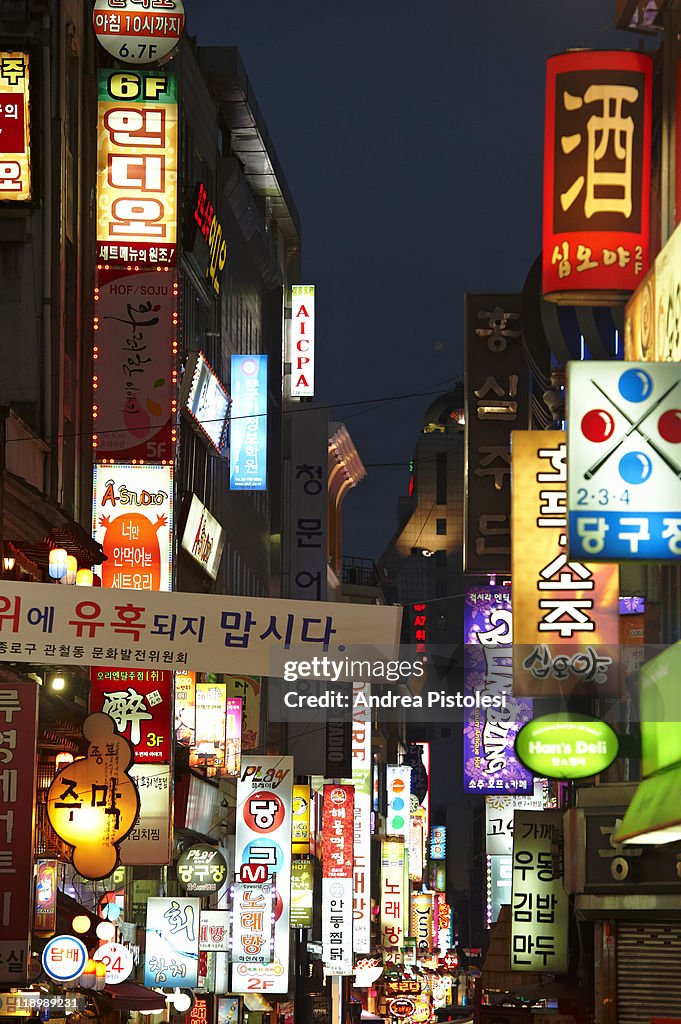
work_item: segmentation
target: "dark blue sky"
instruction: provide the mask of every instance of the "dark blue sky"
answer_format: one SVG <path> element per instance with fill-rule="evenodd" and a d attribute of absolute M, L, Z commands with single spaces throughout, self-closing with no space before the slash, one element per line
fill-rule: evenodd
<path fill-rule="evenodd" d="M 613 30 L 616 0 L 346 0 L 333 4 L 309 0 L 244 0 L 240 3 L 185 0 L 189 31 L 203 45 L 237 45 L 301 216 L 303 237 L 303 282 L 316 284 L 318 395 L 335 406 L 330 415 L 345 422 L 368 469 L 368 478 L 345 500 L 344 553 L 377 558 L 394 531 L 397 495 L 406 493 L 409 461 L 426 407 L 462 370 L 463 295 L 467 291 L 518 291 L 540 249 L 544 70 L 546 56 L 571 48 L 637 48 L 638 36 Z M 420 392 L 419 396 L 378 403 L 371 400 Z"/>

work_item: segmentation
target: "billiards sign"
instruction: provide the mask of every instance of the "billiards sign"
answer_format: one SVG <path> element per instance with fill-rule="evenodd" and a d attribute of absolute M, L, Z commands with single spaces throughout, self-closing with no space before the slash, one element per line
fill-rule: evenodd
<path fill-rule="evenodd" d="M 681 364 L 675 363 L 588 361 L 568 363 L 568 512 L 570 557 L 596 561 L 661 560 L 672 561 L 681 558 Z"/>

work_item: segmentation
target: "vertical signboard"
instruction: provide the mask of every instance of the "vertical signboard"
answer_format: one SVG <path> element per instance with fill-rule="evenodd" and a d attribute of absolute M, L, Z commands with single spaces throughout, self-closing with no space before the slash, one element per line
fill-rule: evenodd
<path fill-rule="evenodd" d="M 136 272 L 123 268 L 99 268 L 97 274 L 95 318 L 94 375 L 93 411 L 96 431 L 93 440 L 96 461 L 165 463 L 173 460 L 175 436 L 176 400 L 177 302 L 178 285 L 176 270 L 164 272 L 161 268 Z"/>
<path fill-rule="evenodd" d="M 572 304 L 601 305 L 623 300 L 641 281 L 649 263 L 652 97 L 653 57 L 641 52 L 577 50 L 553 56 L 547 62 L 544 161 L 543 237 L 543 294 L 548 300 Z"/>
<path fill-rule="evenodd" d="M 351 975 L 353 971 L 353 853 L 354 831 L 354 788 L 350 785 L 325 785 L 323 790 L 322 851 L 322 952 L 325 969 L 328 973 L 338 975 Z"/>
<path fill-rule="evenodd" d="M 292 853 L 298 855 L 310 855 L 310 810 L 311 792 L 309 784 L 295 784 L 293 788 L 292 819 Z"/>
<path fill-rule="evenodd" d="M 176 263 L 177 225 L 177 172 L 178 150 L 177 81 L 172 73 L 144 72 L 129 69 L 124 72 L 113 70 L 99 70 L 98 78 L 97 255 L 97 259 L 109 264 L 168 266 Z"/>
<path fill-rule="evenodd" d="M 568 363 L 568 479 L 569 555 L 599 561 L 668 561 L 681 559 L 681 368 L 679 363 L 642 362 L 624 364 L 600 361 Z"/>
<path fill-rule="evenodd" d="M 103 712 L 114 720 L 117 730 L 126 737 L 135 750 L 135 763 L 171 763 L 171 674 L 169 670 L 134 668 L 92 668 L 90 670 L 90 712 Z"/>
<path fill-rule="evenodd" d="M 292 285 L 292 307 L 290 327 L 291 398 L 313 397 L 315 381 L 315 287 L 308 285 Z"/>
<path fill-rule="evenodd" d="M 128 866 L 141 865 L 168 865 L 172 860 L 173 816 L 172 769 L 170 764 L 132 764 L 129 773 L 138 791 L 140 803 L 138 815 L 132 830 L 119 846 L 120 863 Z"/>
<path fill-rule="evenodd" d="M 242 751 L 254 750 L 258 748 L 260 740 L 261 693 L 262 685 L 260 677 L 246 676 L 224 675 L 226 683 L 228 697 L 239 697 L 242 701 L 242 720 L 241 741 Z"/>
<path fill-rule="evenodd" d="M 409 766 L 386 765 L 386 788 L 387 798 L 386 835 L 394 835 L 402 837 L 403 841 L 408 842 L 410 821 L 411 775 L 412 771 Z"/>
<path fill-rule="evenodd" d="M 30 102 L 29 83 L 29 53 L 15 51 L 2 51 L 0 55 L 0 200 L 27 201 L 31 200 Z"/>
<path fill-rule="evenodd" d="M 410 930 L 411 934 L 416 940 L 417 957 L 423 957 L 428 955 L 434 947 L 434 901 L 432 892 L 414 892 L 411 897 L 411 925 Z"/>
<path fill-rule="evenodd" d="M 485 801 L 486 845 L 486 853 L 488 857 L 499 856 L 512 856 L 514 811 L 519 810 L 542 810 L 544 806 L 544 789 L 546 784 L 545 780 L 535 779 L 533 793 L 526 796 L 512 796 L 502 795 L 486 796 Z"/>
<path fill-rule="evenodd" d="M 488 928 L 497 921 L 502 905 L 510 906 L 512 891 L 512 872 L 513 862 L 512 853 L 487 856 L 486 861 L 486 877 L 487 889 L 486 912 L 486 923 Z"/>
<path fill-rule="evenodd" d="M 93 536 L 102 546 L 106 559 L 102 566 L 102 586 L 119 589 L 170 591 L 172 578 L 173 482 L 173 466 L 150 465 L 146 466 L 117 464 L 93 466 Z M 138 642 L 145 627 L 135 624 L 141 620 L 141 614 L 119 627 L 122 648 L 126 636 Z M 167 633 L 171 632 L 172 623 L 168 616 Z"/>
<path fill-rule="evenodd" d="M 513 432 L 512 447 L 513 489 L 513 527 L 514 693 L 533 696 L 571 694 L 586 696 L 617 696 L 619 686 L 617 647 L 619 636 L 619 569 L 617 565 L 596 566 L 569 558 L 567 547 L 567 458 L 565 433 L 558 431 Z"/>
<path fill-rule="evenodd" d="M 151 988 L 175 989 L 180 981 L 185 988 L 197 988 L 198 981 L 200 898 L 176 897 L 150 897 L 147 902 L 144 985 Z"/>
<path fill-rule="evenodd" d="M 469 588 L 464 601 L 464 647 L 465 696 L 471 699 L 471 705 L 464 710 L 463 749 L 464 753 L 464 786 L 467 792 L 520 794 L 533 792 L 533 776 L 517 759 L 514 752 L 515 737 L 522 726 L 532 718 L 532 702 L 512 697 L 514 687 L 512 662 L 513 624 L 510 587 Z"/>
<path fill-rule="evenodd" d="M 562 828 L 562 814 L 558 812 L 546 812 L 516 811 L 514 815 L 510 958 L 512 971 L 563 974 L 568 971 L 568 921 L 569 901 L 564 889 L 561 876 L 556 873 L 553 845 Z"/>
<path fill-rule="evenodd" d="M 57 872 L 60 863 L 56 860 L 39 860 L 37 864 L 36 881 L 36 893 L 34 909 L 33 932 L 42 937 L 51 937 L 56 932 L 57 918 Z"/>
<path fill-rule="evenodd" d="M 176 742 L 183 746 L 193 746 L 195 737 L 195 700 L 196 672 L 190 671 L 188 672 L 175 672 L 175 698 L 174 721 L 174 733 Z"/>
<path fill-rule="evenodd" d="M 405 848 L 403 842 L 397 839 L 381 841 L 381 901 L 380 912 L 381 946 L 396 959 L 400 957 L 405 937 L 404 921 L 405 917 Z"/>
<path fill-rule="evenodd" d="M 430 861 L 442 861 L 446 859 L 446 826 L 445 825 L 432 826 L 430 833 Z"/>
<path fill-rule="evenodd" d="M 215 580 L 218 574 L 226 533 L 220 524 L 201 503 L 196 495 L 192 494 L 187 512 L 186 520 L 180 543 L 181 548 L 204 570 L 211 579 Z"/>
<path fill-rule="evenodd" d="M 251 964 L 268 965 L 272 962 L 273 927 L 275 891 L 271 881 L 259 883 L 245 882 L 235 882 L 232 887 L 232 928 L 231 959 L 233 964 Z"/>
<path fill-rule="evenodd" d="M 372 785 L 371 718 L 370 700 L 371 688 L 369 683 L 362 681 L 353 681 L 352 736 L 351 758 L 354 793 L 353 933 L 353 945 L 355 953 L 366 954 L 371 951 L 371 831 Z M 360 698 L 366 699 L 366 705 L 362 705 Z"/>
<path fill-rule="evenodd" d="M 267 355 L 231 355 L 231 381 L 232 411 L 230 429 L 230 490 L 266 490 L 267 484 Z"/>
<path fill-rule="evenodd" d="M 238 775 L 241 757 L 241 698 L 227 698 L 226 686 L 222 683 L 198 682 L 195 686 L 195 733 L 190 753 L 189 767 L 203 769 L 208 777 L 224 777 Z"/>
<path fill-rule="evenodd" d="M 235 963 L 232 970 L 232 992 L 258 991 L 273 993 L 287 992 L 289 988 L 289 924 L 290 906 L 293 758 L 287 757 L 250 755 L 242 758 L 241 771 L 237 784 L 237 814 L 235 844 L 235 867 L 238 874 L 248 865 L 265 865 L 269 880 L 276 874 L 277 915 L 275 923 L 273 958 L 271 963 Z"/>
<path fill-rule="evenodd" d="M 0 910 L 0 982 L 7 985 L 25 983 L 28 979 L 29 936 L 32 922 L 33 892 L 33 856 L 37 726 L 37 685 L 22 678 L 14 686 L 10 681 L 0 683 L 0 757 L 2 764 L 2 785 L 0 789 Z"/>
<path fill-rule="evenodd" d="M 467 572 L 508 572 L 510 568 L 510 432 L 529 427 L 529 376 L 523 349 L 520 315 L 521 295 L 478 295 L 468 294 L 465 301 L 466 362 L 465 424 L 466 478 L 464 568 Z"/>
<path fill-rule="evenodd" d="M 291 454 L 290 473 L 290 504 L 288 521 L 289 597 L 301 600 L 326 600 L 327 586 L 328 458 L 328 413 L 326 408 L 315 409 L 304 405 L 295 407 L 289 414 Z"/>
<path fill-rule="evenodd" d="M 292 864 L 291 885 L 291 913 L 290 920 L 291 928 L 311 928 L 313 923 L 313 908 L 314 876 L 312 860 L 294 860 Z"/>

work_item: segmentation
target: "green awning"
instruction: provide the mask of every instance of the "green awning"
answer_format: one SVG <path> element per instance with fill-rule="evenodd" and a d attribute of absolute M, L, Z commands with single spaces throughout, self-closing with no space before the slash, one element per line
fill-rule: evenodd
<path fill-rule="evenodd" d="M 615 843 L 627 843 L 659 845 L 681 840 L 681 764 L 677 764 L 673 767 L 650 777 L 640 783 L 619 828 L 613 838 Z"/>

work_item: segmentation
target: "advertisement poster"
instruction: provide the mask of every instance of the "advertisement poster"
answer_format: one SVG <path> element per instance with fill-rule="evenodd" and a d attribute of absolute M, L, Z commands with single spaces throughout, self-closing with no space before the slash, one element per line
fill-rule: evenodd
<path fill-rule="evenodd" d="M 267 475 L 267 355 L 246 356 L 231 355 L 231 392 L 233 401 L 230 430 L 230 490 L 266 490 Z"/>
<path fill-rule="evenodd" d="M 118 731 L 126 737 L 135 750 L 135 762 L 169 764 L 171 755 L 171 688 L 172 674 L 169 670 L 134 668 L 92 668 L 90 672 L 90 712 L 100 711 L 112 718 Z"/>

